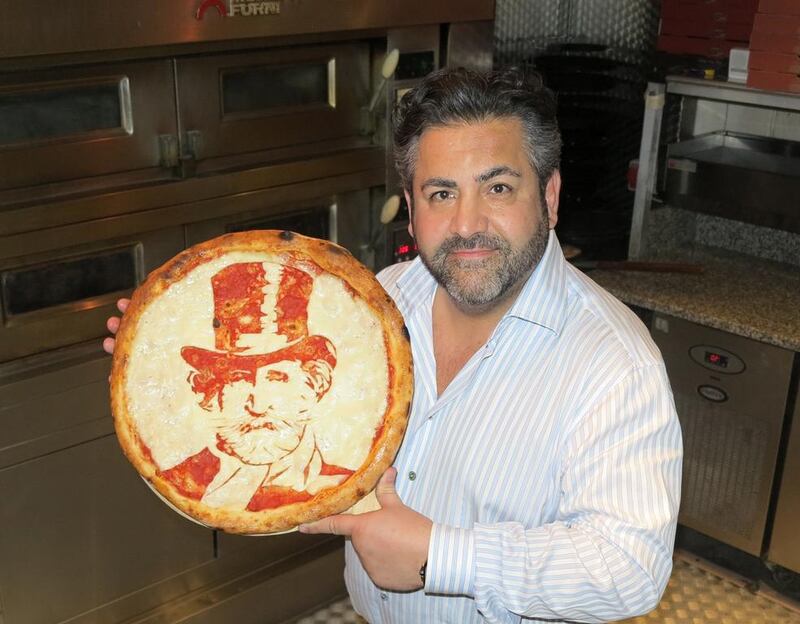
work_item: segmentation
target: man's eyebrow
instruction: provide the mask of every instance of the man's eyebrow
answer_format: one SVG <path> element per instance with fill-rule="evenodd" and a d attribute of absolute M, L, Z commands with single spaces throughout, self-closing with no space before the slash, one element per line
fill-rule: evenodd
<path fill-rule="evenodd" d="M 441 187 L 451 189 L 457 188 L 457 183 L 453 180 L 444 178 L 434 177 L 428 179 L 423 182 L 420 188 L 423 190 L 428 187 Z"/>
<path fill-rule="evenodd" d="M 476 182 L 481 184 L 495 177 L 503 175 L 510 175 L 516 177 L 522 177 L 520 172 L 506 165 L 499 165 L 501 166 L 494 167 L 482 173 L 475 177 Z"/>

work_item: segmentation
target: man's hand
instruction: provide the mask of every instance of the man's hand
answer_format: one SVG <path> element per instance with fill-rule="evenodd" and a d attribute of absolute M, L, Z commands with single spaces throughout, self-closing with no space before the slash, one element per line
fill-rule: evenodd
<path fill-rule="evenodd" d="M 115 335 L 119 328 L 121 318 L 114 316 L 109 318 L 108 317 L 106 324 L 107 328 L 111 334 Z M 108 337 L 103 340 L 103 349 L 109 354 L 113 353 L 115 342 L 114 338 Z M 130 300 L 126 298 L 122 298 L 117 301 L 117 307 L 120 312 L 124 314 L 128 307 Z"/>
<path fill-rule="evenodd" d="M 376 497 L 381 507 L 378 511 L 357 515 L 343 514 L 329 517 L 310 524 L 301 525 L 299 529 L 301 533 L 327 533 L 350 536 L 355 550 L 368 575 L 377 586 L 386 589 L 404 591 L 421 589 L 422 585 L 418 571 L 426 561 L 432 525 L 432 521 L 403 504 L 395 490 L 396 469 L 390 467 L 382 476 L 376 487 Z"/>

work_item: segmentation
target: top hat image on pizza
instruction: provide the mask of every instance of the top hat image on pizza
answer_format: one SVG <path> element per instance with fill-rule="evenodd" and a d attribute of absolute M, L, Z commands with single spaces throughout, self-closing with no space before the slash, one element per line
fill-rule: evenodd
<path fill-rule="evenodd" d="M 232 234 L 187 250 L 153 273 L 136 292 L 119 328 L 112 372 L 112 405 L 118 437 L 125 453 L 143 477 L 172 505 L 203 524 L 241 533 L 276 532 L 327 514 L 344 511 L 370 491 L 395 454 L 405 428 L 411 389 L 410 349 L 398 311 L 369 271 L 329 243 L 299 236 L 288 242 L 276 232 Z"/>

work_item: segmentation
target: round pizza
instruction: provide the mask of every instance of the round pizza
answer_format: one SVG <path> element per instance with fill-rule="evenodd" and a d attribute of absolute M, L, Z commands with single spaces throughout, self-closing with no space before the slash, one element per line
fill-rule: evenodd
<path fill-rule="evenodd" d="M 111 380 L 111 401 L 116 431 L 124 453 L 144 479 L 175 508 L 209 527 L 245 534 L 277 533 L 346 510 L 370 492 L 394 458 L 405 431 L 412 390 L 412 366 L 408 334 L 397 308 L 370 271 L 339 245 L 285 231 L 252 231 L 226 235 L 189 248 L 149 275 L 134 294 L 117 333 Z"/>

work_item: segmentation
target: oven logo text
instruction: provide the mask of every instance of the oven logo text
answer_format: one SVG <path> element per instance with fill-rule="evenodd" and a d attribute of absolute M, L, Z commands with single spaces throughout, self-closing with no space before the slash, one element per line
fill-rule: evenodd
<path fill-rule="evenodd" d="M 212 9 L 216 9 L 217 13 L 221 16 L 226 17 L 234 17 L 241 16 L 245 17 L 256 16 L 276 15 L 280 14 L 281 4 L 280 0 L 264 1 L 242 0 L 228 0 L 227 3 L 222 0 L 203 0 L 196 11 L 196 19 L 201 20 L 204 18 L 206 12 Z"/>

